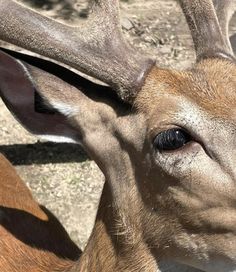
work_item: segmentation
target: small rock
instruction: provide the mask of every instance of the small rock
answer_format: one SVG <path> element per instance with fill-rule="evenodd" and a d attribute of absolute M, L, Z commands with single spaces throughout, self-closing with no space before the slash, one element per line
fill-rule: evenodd
<path fill-rule="evenodd" d="M 159 39 L 159 44 L 162 45 L 164 45 L 166 42 L 164 38 L 159 38 L 158 41 Z"/>
<path fill-rule="evenodd" d="M 132 29 L 134 27 L 132 22 L 127 18 L 122 18 L 121 20 L 121 24 L 124 29 L 128 31 Z"/>
<path fill-rule="evenodd" d="M 145 36 L 147 37 L 144 37 L 144 41 L 153 45 L 157 45 L 157 42 L 154 37 L 149 36 Z"/>
<path fill-rule="evenodd" d="M 172 48 L 169 46 L 163 46 L 163 47 L 159 49 L 159 52 L 162 54 L 170 54 L 172 52 Z"/>

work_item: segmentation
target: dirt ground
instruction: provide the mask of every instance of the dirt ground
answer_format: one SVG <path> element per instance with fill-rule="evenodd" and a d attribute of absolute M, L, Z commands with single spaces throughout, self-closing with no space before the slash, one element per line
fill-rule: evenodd
<path fill-rule="evenodd" d="M 79 146 L 71 144 L 58 144 L 43 142 L 23 129 L 11 115 L 0 101 L 0 151 L 6 155 L 16 167 L 19 174 L 27 183 L 37 200 L 51 210 L 58 217 L 70 234 L 72 238 L 79 246 L 83 248 L 88 238 L 92 228 L 99 198 L 103 183 L 103 176 L 94 162 L 89 159 Z M 121 2 L 121 19 L 123 31 L 128 40 L 135 46 L 156 56 L 158 65 L 183 69 L 190 66 L 194 59 L 194 55 L 191 38 L 183 16 L 176 1 L 170 0 L 127 0 Z M 55 1 L 51 0 L 52 5 L 48 4 L 42 5 L 40 1 L 36 1 L 38 10 L 48 16 L 74 24 L 79 24 L 86 14 L 87 0 L 73 0 Z M 236 18 L 233 18 L 231 30 L 236 32 Z M 18 0 L 27 4 L 31 4 L 31 0 Z"/>

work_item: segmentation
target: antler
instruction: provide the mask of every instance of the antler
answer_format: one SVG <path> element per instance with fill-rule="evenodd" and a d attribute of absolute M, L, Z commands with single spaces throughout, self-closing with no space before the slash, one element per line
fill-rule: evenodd
<path fill-rule="evenodd" d="M 23 6 L 12 0 L 0 0 L 0 15 L 1 19 L 0 30 L 0 38 L 4 40 L 29 50 L 59 61 L 96 78 L 108 84 L 116 90 L 120 98 L 127 102 L 131 102 L 142 85 L 148 72 L 155 63 L 152 59 L 139 53 L 135 50 L 130 48 L 124 40 L 121 33 L 119 18 L 118 0 L 93 0 L 91 4 L 91 13 L 88 20 L 81 26 L 74 27 L 63 24 L 43 16 L 34 11 Z"/>
<path fill-rule="evenodd" d="M 217 17 L 212 0 L 179 0 L 183 11 L 187 20 L 192 36 L 198 60 L 202 58 L 216 56 L 232 57 L 232 49 L 228 41 L 225 40 L 222 34 Z M 222 0 L 217 2 L 223 2 Z M 225 33 L 225 29 L 223 32 Z M 226 17 L 229 18 L 229 16 Z"/>
<path fill-rule="evenodd" d="M 232 17 L 232 16 L 236 10 L 236 0 L 213 0 L 215 8 L 219 22 L 224 39 L 228 46 L 233 52 L 231 45 L 231 43 L 229 37 L 229 23 Z"/>

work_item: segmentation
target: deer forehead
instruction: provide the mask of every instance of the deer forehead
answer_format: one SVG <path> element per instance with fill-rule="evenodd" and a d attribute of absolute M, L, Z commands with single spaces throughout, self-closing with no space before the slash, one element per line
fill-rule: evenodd
<path fill-rule="evenodd" d="M 168 113 L 170 115 L 176 115 L 180 109 L 179 103 L 184 104 L 191 105 L 192 109 L 198 109 L 198 111 L 211 117 L 226 120 L 233 124 L 236 120 L 235 110 L 236 102 L 236 64 L 227 60 L 219 59 L 206 59 L 195 65 L 192 69 L 182 72 L 164 69 L 159 69 L 155 67 L 151 72 L 147 78 L 144 86 L 137 97 L 135 102 L 138 109 L 145 113 L 148 119 L 150 119 L 154 112 L 160 111 Z"/>

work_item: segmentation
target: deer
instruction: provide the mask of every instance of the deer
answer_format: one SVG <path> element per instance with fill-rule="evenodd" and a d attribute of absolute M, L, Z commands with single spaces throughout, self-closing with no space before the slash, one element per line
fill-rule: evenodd
<path fill-rule="evenodd" d="M 63 227 L 52 213 L 44 207 L 40 205 L 34 200 L 30 191 L 26 185 L 17 174 L 16 171 L 9 161 L 0 153 L 0 185 L 1 189 L 0 194 L 0 247 L 1 251 L 0 258 L 0 267 L 2 272 L 14 271 L 67 271 L 63 269 L 73 266 L 74 261 L 80 257 L 81 252 L 75 244 L 71 240 Z"/>
<path fill-rule="evenodd" d="M 82 145 L 88 154 L 97 164 L 105 176 L 105 182 L 93 230 L 86 247 L 82 254 L 68 242 L 68 251 L 59 252 L 52 247 L 47 250 L 47 241 L 36 252 L 37 243 L 31 244 L 32 249 L 19 251 L 17 255 L 13 249 L 24 239 L 24 232 L 19 238 L 15 233 L 18 229 L 16 224 L 0 229 L 1 244 L 5 242 L 5 247 L 0 248 L 0 269 L 5 272 L 19 271 L 104 271 L 126 272 L 139 271 L 180 271 L 231 272 L 236 271 L 236 201 L 235 142 L 236 64 L 233 51 L 236 47 L 228 33 L 228 27 L 236 1 L 178 0 L 182 9 L 191 33 L 196 54 L 196 62 L 191 68 L 181 71 L 165 68 L 152 57 L 131 47 L 122 36 L 119 18 L 119 0 L 95 0 L 90 2 L 90 14 L 82 26 L 70 26 L 46 17 L 12 0 L 0 0 L 0 39 L 44 56 L 46 60 L 3 49 L 0 55 L 0 93 L 5 104 L 22 125 L 33 134 L 76 142 Z M 5 198 L 11 202 L 10 209 L 19 209 L 15 202 L 19 196 L 3 186 L 17 183 L 10 178 L 1 182 L 1 191 Z M 25 211 L 42 220 L 48 217 L 37 207 L 37 214 L 30 209 L 36 205 L 30 196 Z M 64 64 L 102 82 L 96 83 L 64 67 Z M 54 241 L 56 246 L 65 249 L 63 235 Z M 40 229 L 27 235 L 36 235 L 33 239 L 42 241 Z M 4 173 L 11 165 L 1 167 Z"/>

